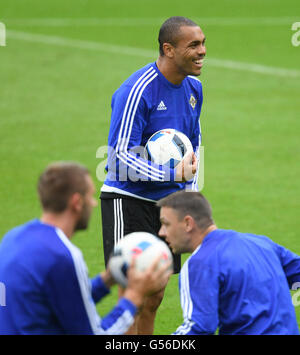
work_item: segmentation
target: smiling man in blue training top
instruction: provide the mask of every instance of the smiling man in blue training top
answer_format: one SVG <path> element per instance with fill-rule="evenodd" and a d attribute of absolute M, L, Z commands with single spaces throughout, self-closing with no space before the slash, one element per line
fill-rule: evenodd
<path fill-rule="evenodd" d="M 148 64 L 131 75 L 114 93 L 111 104 L 112 109 L 108 143 L 109 149 L 108 154 L 107 175 L 101 190 L 101 201 L 103 240 L 104 254 L 106 263 L 116 243 L 126 235 L 132 232 L 141 231 L 157 234 L 160 228 L 159 211 L 156 205 L 156 201 L 176 191 L 184 189 L 197 190 L 198 159 L 199 147 L 201 143 L 200 115 L 203 101 L 202 85 L 197 77 L 201 74 L 204 58 L 206 54 L 205 36 L 199 25 L 187 18 L 176 16 L 168 19 L 161 26 L 158 37 L 159 47 L 159 55 L 156 61 Z M 157 131 L 172 128 L 184 133 L 190 140 L 193 146 L 193 153 L 186 155 L 183 162 L 179 163 L 175 168 L 150 162 L 135 152 L 134 148 L 145 146 L 149 138 Z M 163 296 L 163 291 L 147 299 L 137 320 L 133 334 L 153 334 L 155 315 Z M 176 255 L 174 259 L 174 272 L 178 273 L 181 265 L 180 256 Z"/>

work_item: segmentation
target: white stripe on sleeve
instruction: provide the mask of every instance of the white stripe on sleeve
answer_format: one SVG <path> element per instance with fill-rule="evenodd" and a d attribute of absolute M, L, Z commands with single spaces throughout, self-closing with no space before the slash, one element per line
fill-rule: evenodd
<path fill-rule="evenodd" d="M 116 150 L 117 157 L 124 163 L 130 167 L 134 169 L 139 169 L 141 173 L 150 178 L 156 181 L 163 181 L 164 179 L 165 172 L 154 167 L 143 161 L 139 159 L 128 151 L 128 146 L 132 130 L 133 124 L 137 109 L 143 93 L 146 88 L 158 75 L 155 70 L 151 67 L 138 79 L 132 88 L 127 99 L 123 114 L 122 119 Z"/>
<path fill-rule="evenodd" d="M 193 304 L 190 293 L 189 282 L 188 259 L 183 266 L 180 272 L 180 279 L 181 287 L 180 292 L 181 306 L 183 311 L 183 315 L 184 321 L 182 325 L 178 327 L 176 331 L 172 334 L 177 335 L 182 335 L 187 334 L 195 323 L 192 320 Z"/>
<path fill-rule="evenodd" d="M 76 273 L 78 281 L 80 288 L 82 298 L 91 327 L 94 334 L 99 334 L 100 329 L 99 327 L 101 320 L 96 310 L 95 304 L 92 300 L 89 280 L 87 274 L 87 268 L 85 263 L 81 251 L 77 247 L 72 244 L 62 231 L 58 228 L 56 229 L 57 234 L 61 240 L 70 252 L 73 260 Z"/>
<path fill-rule="evenodd" d="M 111 327 L 105 330 L 101 326 L 101 319 L 98 314 L 95 305 L 94 301 L 92 299 L 89 279 L 86 265 L 83 258 L 81 251 L 74 245 L 70 241 L 63 232 L 63 231 L 56 227 L 57 234 L 61 240 L 70 252 L 73 260 L 76 273 L 80 289 L 83 302 L 87 315 L 92 330 L 95 335 L 113 335 L 124 334 L 133 323 L 134 322 L 134 318 L 129 310 L 125 310 L 116 320 Z"/>

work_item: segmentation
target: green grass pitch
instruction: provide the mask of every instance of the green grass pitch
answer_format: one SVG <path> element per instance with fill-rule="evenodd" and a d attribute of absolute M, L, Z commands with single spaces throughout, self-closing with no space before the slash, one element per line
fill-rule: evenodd
<path fill-rule="evenodd" d="M 205 179 L 203 192 L 212 203 L 216 223 L 220 227 L 266 235 L 295 252 L 300 253 L 299 223 L 300 169 L 300 123 L 299 119 L 300 105 L 300 48 L 292 45 L 292 24 L 300 20 L 299 0 L 228 0 L 192 1 L 172 0 L 63 0 L 12 0 L 0 2 L 0 21 L 6 25 L 6 46 L 0 46 L 0 237 L 14 226 L 41 215 L 36 193 L 36 178 L 49 162 L 60 160 L 76 160 L 88 166 L 99 191 L 102 184 L 97 178 L 96 169 L 101 160 L 95 156 L 98 147 L 106 145 L 110 118 L 110 100 L 115 89 L 134 71 L 158 57 L 157 37 L 160 24 L 167 18 L 174 15 L 186 16 L 198 21 L 207 38 L 207 58 L 200 77 L 204 90 L 204 101 L 201 119 L 205 157 Z M 92 216 L 89 230 L 76 235 L 72 241 L 82 249 L 91 276 L 103 269 L 100 206 Z M 176 276 L 172 276 L 156 320 L 155 334 L 168 334 L 176 329 L 182 319 Z M 105 315 L 117 300 L 115 289 L 110 296 L 97 306 L 101 316 Z M 300 307 L 295 307 L 298 319 L 300 325 Z"/>

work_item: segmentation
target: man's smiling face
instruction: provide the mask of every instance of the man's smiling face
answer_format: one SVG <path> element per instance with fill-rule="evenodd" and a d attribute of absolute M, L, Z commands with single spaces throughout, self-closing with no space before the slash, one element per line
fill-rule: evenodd
<path fill-rule="evenodd" d="M 190 75 L 199 76 L 201 73 L 201 69 L 203 65 L 203 61 L 206 54 L 205 37 L 200 27 L 196 26 L 182 26 L 180 29 L 180 35 L 178 41 L 173 46 L 174 55 L 173 59 L 175 64 L 177 68 L 177 71 L 185 76 Z"/>

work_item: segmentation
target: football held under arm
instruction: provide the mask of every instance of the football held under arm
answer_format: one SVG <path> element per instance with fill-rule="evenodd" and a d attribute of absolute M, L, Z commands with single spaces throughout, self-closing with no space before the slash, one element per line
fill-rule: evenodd
<path fill-rule="evenodd" d="M 158 182 L 171 181 L 175 181 L 175 170 L 166 166 L 156 164 L 144 158 L 144 147 L 142 143 L 143 133 L 147 123 L 148 108 L 142 97 L 138 101 L 133 98 L 129 87 L 127 87 L 128 92 L 124 93 L 117 92 L 113 97 L 112 104 L 112 112 L 109 139 L 108 166 L 109 171 L 115 170 L 115 177 L 121 181 L 136 181 L 140 180 L 145 181 L 154 181 Z"/>

